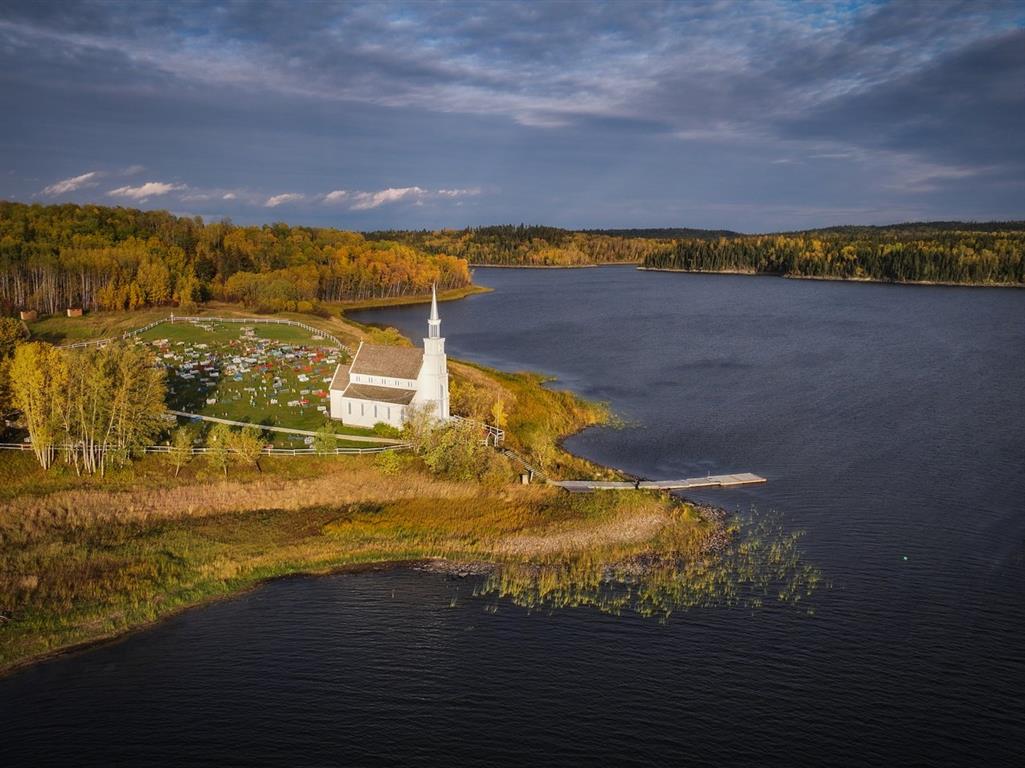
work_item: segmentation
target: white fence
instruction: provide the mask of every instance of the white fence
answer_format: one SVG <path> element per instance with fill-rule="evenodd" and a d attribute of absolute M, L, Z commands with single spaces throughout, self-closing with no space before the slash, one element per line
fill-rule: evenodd
<path fill-rule="evenodd" d="M 379 446 L 365 448 L 339 447 L 329 450 L 323 451 L 312 448 L 305 448 L 295 449 L 266 447 L 261 451 L 261 455 L 286 456 L 333 455 L 352 455 L 375 454 L 393 451 L 404 451 L 411 447 L 407 444 Z M 0 443 L 0 450 L 32 451 L 31 443 Z M 142 452 L 149 454 L 166 454 L 172 452 L 172 446 L 155 445 L 143 447 Z M 203 446 L 192 446 L 191 451 L 192 455 L 203 455 L 213 452 L 210 448 Z M 65 445 L 54 446 L 59 451 L 76 450 L 79 446 Z"/>
<path fill-rule="evenodd" d="M 485 444 L 493 444 L 496 448 L 504 443 L 505 432 L 501 429 L 483 422 L 481 422 L 456 415 L 450 415 L 450 419 L 458 422 L 471 424 L 481 429 L 486 433 Z"/>
<path fill-rule="evenodd" d="M 195 316 L 176 316 L 172 313 L 168 317 L 156 320 L 142 327 L 125 332 L 119 336 L 77 342 L 60 346 L 66 349 L 72 349 L 96 345 L 101 346 L 120 340 L 126 340 L 149 330 L 163 323 L 188 322 L 211 322 L 238 323 L 247 325 L 254 324 L 274 324 L 289 325 L 301 328 L 316 336 L 322 337 L 330 341 L 339 349 L 351 354 L 351 350 L 341 342 L 338 338 L 323 330 L 299 321 L 276 318 L 238 318 Z"/>

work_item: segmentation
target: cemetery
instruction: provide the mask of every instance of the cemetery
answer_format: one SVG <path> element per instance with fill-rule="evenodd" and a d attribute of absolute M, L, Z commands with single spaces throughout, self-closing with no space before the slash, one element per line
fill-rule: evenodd
<path fill-rule="evenodd" d="M 199 320 L 160 323 L 135 337 L 151 347 L 159 364 L 167 370 L 167 407 L 177 411 L 250 423 L 261 426 L 284 427 L 316 431 L 329 421 L 329 386 L 337 364 L 349 356 L 328 340 L 299 327 L 282 324 L 252 324 Z M 311 441 L 305 437 L 273 434 L 274 443 L 293 447 Z M 346 426 L 336 421 L 331 424 L 335 432 L 367 436 L 373 435 L 372 430 Z"/>

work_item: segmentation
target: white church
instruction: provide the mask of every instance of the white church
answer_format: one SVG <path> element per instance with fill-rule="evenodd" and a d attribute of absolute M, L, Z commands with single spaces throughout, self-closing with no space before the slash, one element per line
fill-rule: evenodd
<path fill-rule="evenodd" d="M 430 408 L 437 418 L 445 421 L 450 417 L 447 360 L 444 347 L 445 339 L 440 336 L 440 319 L 437 305 L 436 290 L 432 289 L 431 313 L 428 322 L 428 337 L 424 339 L 424 349 L 376 345 L 361 343 L 351 363 L 338 365 L 330 387 L 330 417 L 349 425 L 371 427 L 380 422 L 401 428 L 410 409 L 416 407 Z"/>

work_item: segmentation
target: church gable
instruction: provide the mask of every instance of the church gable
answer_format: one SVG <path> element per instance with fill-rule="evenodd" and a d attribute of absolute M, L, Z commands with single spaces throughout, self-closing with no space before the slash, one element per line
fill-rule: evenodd
<path fill-rule="evenodd" d="M 344 391 L 348 385 L 350 380 L 350 365 L 340 364 L 337 367 L 329 388 L 331 390 Z"/>
<path fill-rule="evenodd" d="M 412 347 L 403 347 L 363 344 L 359 348 L 350 368 L 350 378 L 369 376 L 387 378 L 414 380 L 418 378 L 423 361 L 423 350 Z"/>

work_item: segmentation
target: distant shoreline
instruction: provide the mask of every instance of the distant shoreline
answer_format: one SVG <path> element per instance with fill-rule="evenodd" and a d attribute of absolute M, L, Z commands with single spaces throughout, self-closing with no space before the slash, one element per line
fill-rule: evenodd
<path fill-rule="evenodd" d="M 634 266 L 639 269 L 640 262 L 636 261 L 630 261 L 628 262 L 615 262 L 583 264 L 551 265 L 523 264 L 470 264 L 470 268 L 525 269 L 576 269 L 593 268 L 615 266 Z"/>
<path fill-rule="evenodd" d="M 431 293 L 404 296 L 373 298 L 361 300 L 332 302 L 329 304 L 345 312 L 356 310 L 374 309 L 419 304 L 427 304 L 431 302 Z M 439 302 L 453 301 L 472 295 L 491 292 L 492 288 L 471 283 L 470 285 L 460 288 L 445 290 L 438 293 L 437 298 Z"/>
<path fill-rule="evenodd" d="M 860 277 L 848 278 L 832 276 L 791 275 L 772 272 L 763 272 L 743 270 L 696 270 L 673 268 L 658 268 L 638 266 L 637 271 L 719 275 L 730 275 L 772 277 L 787 279 L 832 282 L 882 284 L 909 286 L 957 287 L 984 288 L 999 288 L 1020 289 L 1025 288 L 1025 283 L 993 283 L 934 281 L 886 280 Z"/>

